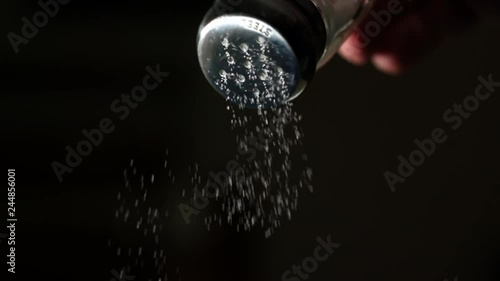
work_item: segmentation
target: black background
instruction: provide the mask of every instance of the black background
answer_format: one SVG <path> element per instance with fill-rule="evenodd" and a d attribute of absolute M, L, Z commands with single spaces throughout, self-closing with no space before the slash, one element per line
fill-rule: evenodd
<path fill-rule="evenodd" d="M 170 212 L 161 246 L 168 254 L 168 280 L 226 280 L 280 280 L 283 272 L 312 254 L 317 238 L 331 235 L 341 246 L 308 280 L 452 280 L 500 280 L 499 162 L 500 88 L 455 132 L 442 119 L 443 112 L 474 92 L 480 75 L 500 80 L 498 20 L 487 19 L 478 26 L 447 38 L 438 50 L 425 57 L 405 76 L 395 78 L 379 73 L 370 66 L 357 68 L 337 57 L 318 73 L 311 85 L 294 103 L 295 110 L 303 115 L 304 145 L 314 172 L 314 193 L 301 192 L 298 212 L 269 238 L 265 239 L 263 232 L 239 233 L 232 227 L 212 228 L 208 233 L 200 215 L 187 226 L 176 206 L 185 201 L 180 195 L 182 188 L 191 189 L 187 167 L 198 162 L 203 178 L 211 171 L 223 170 L 228 161 L 234 159 L 236 148 L 225 101 L 210 88 L 198 66 L 195 43 L 198 26 L 211 1 L 70 1 L 27 45 L 21 45 L 19 55 L 14 53 L 6 36 L 8 32 L 20 33 L 23 16 L 31 17 L 40 7 L 34 2 L 8 0 L 0 3 L 1 39 L 2 167 L 16 169 L 17 246 L 15 279 L 10 273 L 5 280 L 112 280 L 111 270 L 124 264 L 108 244 L 109 239 L 128 245 L 141 245 L 146 242 L 132 232 L 130 226 L 115 219 L 116 193 L 124 187 L 123 172 L 133 157 L 139 173 L 149 175 L 155 172 L 158 203 Z M 407 156 L 415 147 L 412 140 L 427 138 L 436 127 L 444 128 L 450 138 L 392 194 L 383 176 L 384 171 L 397 169 L 399 155 Z M 115 120 L 116 129 L 60 184 L 51 167 L 53 161 L 64 162 L 66 144 L 74 147 L 83 138 L 81 130 L 97 128 L 100 120 L 106 116 Z M 141 82 L 147 65 L 157 65 L 171 74 L 125 121 L 119 121 L 109 107 L 112 101 Z M 167 147 L 169 166 L 178 181 L 170 185 L 163 164 Z M 133 268 L 131 274 L 150 276 L 146 269 Z M 6 259 L 6 242 L 1 241 L 1 255 Z"/>

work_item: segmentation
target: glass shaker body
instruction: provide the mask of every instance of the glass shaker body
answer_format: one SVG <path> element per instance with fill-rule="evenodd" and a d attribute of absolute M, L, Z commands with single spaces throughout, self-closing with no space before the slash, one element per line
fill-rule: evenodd
<path fill-rule="evenodd" d="M 325 25 L 326 33 L 326 37 L 325 51 L 320 59 L 318 63 L 318 68 L 324 66 L 334 55 L 353 30 L 366 15 L 373 6 L 374 0 L 311 0 L 321 13 Z"/>

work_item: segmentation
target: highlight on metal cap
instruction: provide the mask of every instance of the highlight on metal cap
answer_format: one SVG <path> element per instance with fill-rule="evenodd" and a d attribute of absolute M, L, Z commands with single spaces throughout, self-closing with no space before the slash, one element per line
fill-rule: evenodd
<path fill-rule="evenodd" d="M 312 77 L 316 68 L 316 63 L 324 48 L 324 26 L 318 30 L 316 23 L 322 24 L 309 17 L 313 16 L 322 17 L 318 14 L 310 13 L 302 6 L 293 1 L 276 0 L 270 1 L 260 0 L 242 2 L 231 14 L 219 15 L 213 9 L 208 13 L 200 27 L 197 43 L 197 51 L 201 68 L 206 78 L 216 91 L 230 101 L 248 108 L 265 108 L 276 107 L 297 97 L 305 88 L 308 82 Z"/>

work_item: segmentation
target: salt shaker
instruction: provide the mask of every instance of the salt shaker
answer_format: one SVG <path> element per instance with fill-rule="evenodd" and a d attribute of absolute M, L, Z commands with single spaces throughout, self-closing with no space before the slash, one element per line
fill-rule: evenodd
<path fill-rule="evenodd" d="M 200 66 L 209 83 L 228 100 L 247 108 L 272 108 L 291 101 L 301 94 L 314 75 L 316 71 L 327 63 L 359 22 L 368 12 L 375 0 L 216 0 L 212 7 L 207 13 L 200 26 L 197 41 L 197 49 Z"/>

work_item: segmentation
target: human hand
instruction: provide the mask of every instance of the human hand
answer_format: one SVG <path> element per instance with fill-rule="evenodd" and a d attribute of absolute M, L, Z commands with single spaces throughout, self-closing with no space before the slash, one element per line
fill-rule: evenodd
<path fill-rule="evenodd" d="M 475 13 L 465 4 L 466 0 L 378 0 L 366 18 L 354 31 L 343 44 L 339 50 L 340 55 L 350 62 L 356 65 L 362 65 L 371 61 L 375 67 L 383 72 L 394 75 L 402 73 L 414 62 L 426 52 L 436 47 L 442 38 L 458 26 L 473 23 L 475 18 Z"/>

